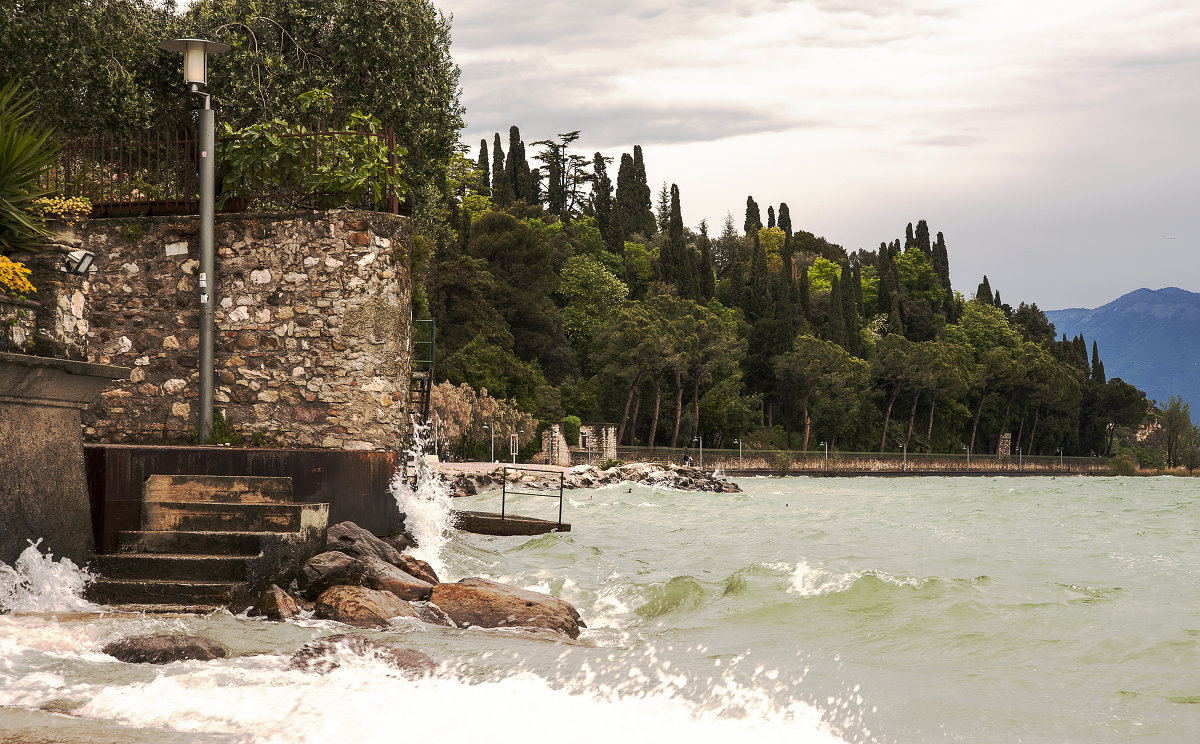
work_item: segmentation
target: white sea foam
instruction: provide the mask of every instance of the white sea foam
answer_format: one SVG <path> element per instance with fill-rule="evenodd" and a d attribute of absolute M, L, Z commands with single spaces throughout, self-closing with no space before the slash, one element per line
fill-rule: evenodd
<path fill-rule="evenodd" d="M 689 679 L 662 667 L 650 672 L 630 668 L 630 685 L 658 681 L 657 689 L 635 692 L 596 683 L 576 690 L 556 685 L 529 671 L 480 683 L 471 683 L 450 674 L 410 681 L 369 659 L 339 659 L 344 665 L 325 675 L 285 671 L 281 660 L 251 657 L 216 663 L 186 662 L 148 682 L 99 686 L 77 685 L 65 692 L 69 698 L 88 700 L 73 715 L 100 718 L 131 726 L 176 731 L 183 735 L 203 733 L 226 734 L 265 744 L 302 744 L 333 741 L 392 742 L 398 737 L 420 741 L 516 741 L 528 738 L 535 725 L 529 713 L 537 710 L 536 730 L 567 731 L 572 742 L 607 744 L 619 740 L 685 740 L 699 743 L 781 741 L 833 744 L 842 741 L 822 720 L 821 711 L 800 701 L 782 707 L 754 690 L 730 681 L 716 684 L 707 700 L 697 703 L 678 693 Z M 27 675 L 20 690 L 1 695 L 11 704 L 31 707 L 63 696 L 62 680 L 53 675 Z"/>
<path fill-rule="evenodd" d="M 811 566 L 806 561 L 800 560 L 792 572 L 788 591 L 803 597 L 814 597 L 835 594 L 848 590 L 860 579 L 866 576 L 870 576 L 883 582 L 897 586 L 919 587 L 923 584 L 923 580 L 911 578 L 898 578 L 885 573 L 869 569 L 846 572 L 838 572 Z"/>
<path fill-rule="evenodd" d="M 422 453 L 423 447 L 422 432 L 418 429 L 413 442 L 414 451 L 409 454 L 416 464 L 415 488 L 401 469 L 393 476 L 389 489 L 401 513 L 405 514 L 405 527 L 418 543 L 418 547 L 411 551 L 412 555 L 430 564 L 440 576 L 447 570 L 442 557 L 442 550 L 450 539 L 453 526 L 452 499 L 449 486 L 437 479 Z"/>
<path fill-rule="evenodd" d="M 13 566 L 0 562 L 0 612 L 25 613 L 67 611 L 93 611 L 100 608 L 96 605 L 83 599 L 83 591 L 93 578 L 87 570 L 78 566 L 67 557 L 55 561 L 51 552 L 41 553 L 39 547 L 42 542 L 40 538 L 36 543 L 32 542 L 20 555 Z"/>

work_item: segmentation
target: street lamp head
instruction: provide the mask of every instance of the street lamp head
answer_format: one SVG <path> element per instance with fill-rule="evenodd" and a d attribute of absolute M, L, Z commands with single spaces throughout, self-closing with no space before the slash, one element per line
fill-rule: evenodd
<path fill-rule="evenodd" d="M 188 38 L 160 41 L 156 46 L 164 50 L 184 53 L 184 75 L 185 83 L 194 87 L 207 85 L 207 55 L 211 53 L 223 53 L 231 51 L 231 46 L 227 44 L 203 39 Z"/>

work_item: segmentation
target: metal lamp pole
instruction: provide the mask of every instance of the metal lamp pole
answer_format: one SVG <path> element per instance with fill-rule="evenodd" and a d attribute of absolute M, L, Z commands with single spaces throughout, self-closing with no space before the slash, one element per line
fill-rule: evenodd
<path fill-rule="evenodd" d="M 828 470 L 828 445 L 826 441 L 822 441 L 821 444 L 824 448 L 824 468 L 827 473 Z"/>
<path fill-rule="evenodd" d="M 207 444 L 211 438 L 214 416 L 214 313 L 216 284 L 214 238 L 215 188 L 215 117 L 209 94 L 201 87 L 207 87 L 207 54 L 231 51 L 230 45 L 202 39 L 176 39 L 157 43 L 158 48 L 184 53 L 184 77 L 191 93 L 201 96 L 203 103 L 198 120 L 199 170 L 199 268 L 198 284 L 200 308 L 199 329 L 199 405 L 198 443 Z"/>
<path fill-rule="evenodd" d="M 744 469 L 743 463 L 742 452 L 742 442 L 740 438 L 735 440 L 738 445 L 739 453 L 739 470 Z"/>
<path fill-rule="evenodd" d="M 969 472 L 970 466 L 970 450 L 965 445 L 961 447 L 966 454 L 966 467 Z"/>
<path fill-rule="evenodd" d="M 906 444 L 901 444 L 902 454 L 902 472 L 906 472 Z"/>
<path fill-rule="evenodd" d="M 694 442 L 698 442 L 699 448 L 699 467 L 702 472 L 703 470 L 703 442 L 701 437 L 694 438 Z"/>

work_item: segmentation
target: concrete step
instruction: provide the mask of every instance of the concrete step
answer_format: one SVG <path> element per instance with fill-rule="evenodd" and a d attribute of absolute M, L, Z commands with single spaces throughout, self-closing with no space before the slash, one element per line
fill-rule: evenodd
<path fill-rule="evenodd" d="M 124 604 L 190 605 L 229 606 L 237 595 L 243 591 L 246 585 L 241 582 L 227 581 L 188 581 L 165 579 L 116 579 L 100 578 L 88 587 L 86 595 L 89 600 L 109 605 Z"/>
<path fill-rule="evenodd" d="M 243 532 L 265 531 L 270 532 L 298 532 L 318 524 L 320 520 L 327 519 L 328 504 L 234 503 L 168 501 L 164 502 L 148 502 L 143 503 L 142 530 L 226 531 Z"/>
<path fill-rule="evenodd" d="M 110 604 L 105 606 L 105 613 L 154 614 L 178 614 L 207 615 L 218 610 L 229 609 L 222 605 L 200 604 L 182 604 L 127 603 L 123 604 Z"/>
<path fill-rule="evenodd" d="M 247 577 L 247 561 L 257 558 L 259 554 L 239 555 L 157 554 L 116 553 L 95 556 L 92 562 L 92 569 L 107 579 L 168 579 L 192 581 L 245 581 Z"/>
<path fill-rule="evenodd" d="M 254 555 L 259 552 L 261 539 L 265 536 L 279 537 L 281 533 L 225 531 L 139 531 L 119 531 L 116 550 L 121 553 L 152 553 L 247 555 Z"/>
<path fill-rule="evenodd" d="M 271 503 L 291 503 L 293 496 L 292 478 L 286 477 L 180 475 L 164 475 L 156 474 L 148 477 L 144 485 L 144 501 L 162 502 L 171 501 L 195 502 Z"/>

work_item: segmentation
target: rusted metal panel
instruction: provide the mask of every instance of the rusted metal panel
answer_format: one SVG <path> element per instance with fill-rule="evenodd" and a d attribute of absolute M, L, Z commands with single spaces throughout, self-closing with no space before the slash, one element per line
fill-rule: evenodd
<path fill-rule="evenodd" d="M 296 502 L 330 504 L 329 524 L 351 521 L 378 535 L 387 535 L 400 521 L 399 510 L 387 487 L 400 461 L 396 453 L 331 450 L 299 450 L 95 444 L 85 446 L 85 451 L 97 553 L 115 549 L 117 531 L 140 529 L 143 484 L 150 475 L 191 475 L 291 477 Z"/>

